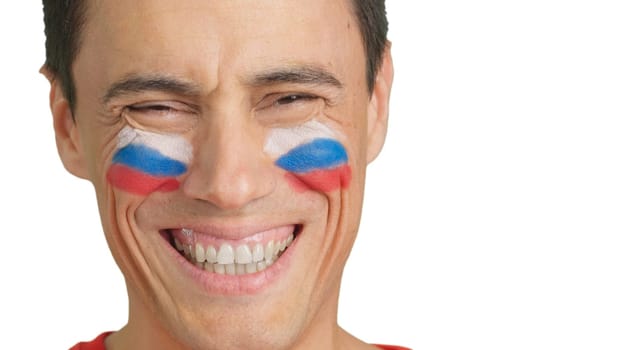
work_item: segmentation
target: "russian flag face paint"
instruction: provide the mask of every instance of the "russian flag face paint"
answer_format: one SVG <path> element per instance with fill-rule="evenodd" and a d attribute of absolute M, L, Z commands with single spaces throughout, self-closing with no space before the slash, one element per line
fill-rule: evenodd
<path fill-rule="evenodd" d="M 119 134 L 117 150 L 113 157 L 112 164 L 107 173 L 107 179 L 114 186 L 125 191 L 141 195 L 147 195 L 156 191 L 172 191 L 177 189 L 180 184 L 177 177 L 187 172 L 187 166 L 192 156 L 192 147 L 183 137 L 175 135 L 154 133 L 135 129 L 126 125 Z"/>
<path fill-rule="evenodd" d="M 329 192 L 341 188 L 348 187 L 351 177 L 351 171 L 346 150 L 340 142 L 336 140 L 334 132 L 324 124 L 312 120 L 299 126 L 288 128 L 281 128 L 273 130 L 266 141 L 265 151 L 270 155 L 276 158 L 275 164 L 289 173 L 285 176 L 295 189 L 300 190 L 308 189 L 325 192 Z"/>

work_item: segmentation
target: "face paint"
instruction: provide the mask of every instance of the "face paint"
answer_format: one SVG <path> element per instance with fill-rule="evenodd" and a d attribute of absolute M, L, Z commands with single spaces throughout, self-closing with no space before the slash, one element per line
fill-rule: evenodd
<path fill-rule="evenodd" d="M 169 134 L 159 134 L 135 129 L 126 125 L 119 134 L 117 150 L 113 157 L 112 164 L 107 173 L 107 179 L 114 186 L 125 191 L 141 195 L 147 195 L 155 191 L 173 191 L 179 188 L 180 182 L 175 178 L 185 173 L 192 154 L 192 147 L 183 137 Z"/>
<path fill-rule="evenodd" d="M 295 189 L 300 191 L 308 189 L 325 192 L 347 187 L 351 178 L 351 170 L 348 164 L 348 156 L 344 147 L 335 137 L 335 133 L 325 125 L 316 121 L 310 121 L 299 126 L 288 128 L 281 128 L 273 130 L 266 141 L 265 150 L 268 154 L 276 158 L 276 165 L 287 171 L 286 178 Z"/>

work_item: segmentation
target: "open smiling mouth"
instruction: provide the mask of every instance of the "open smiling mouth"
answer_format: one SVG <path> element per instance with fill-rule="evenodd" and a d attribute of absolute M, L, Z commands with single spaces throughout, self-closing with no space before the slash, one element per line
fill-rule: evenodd
<path fill-rule="evenodd" d="M 206 271 L 223 275 L 245 275 L 263 271 L 275 263 L 291 245 L 302 230 L 302 225 L 288 225 L 256 233 L 238 240 L 229 240 L 216 237 L 190 228 L 169 229 L 162 231 L 163 235 L 176 250 L 195 266 Z"/>

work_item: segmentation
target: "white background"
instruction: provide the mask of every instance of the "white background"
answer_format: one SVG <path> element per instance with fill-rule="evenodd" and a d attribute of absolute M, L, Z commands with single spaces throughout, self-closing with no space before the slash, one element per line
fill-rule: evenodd
<path fill-rule="evenodd" d="M 618 1 L 571 1 L 535 0 L 511 1 L 387 1 L 396 70 L 389 134 L 383 154 L 370 168 L 362 229 L 346 269 L 341 297 L 340 322 L 347 329 L 367 341 L 407 345 L 418 349 L 622 349 L 622 11 Z M 57 158 L 47 103 L 47 82 L 36 72 L 45 59 L 41 3 L 34 1 L 3 1 L 0 6 L 2 134 L 0 141 L 3 186 L 0 321 L 0 349 L 61 349 L 124 325 L 127 304 L 122 277 L 111 259 L 101 231 L 92 186 L 67 174 Z"/>

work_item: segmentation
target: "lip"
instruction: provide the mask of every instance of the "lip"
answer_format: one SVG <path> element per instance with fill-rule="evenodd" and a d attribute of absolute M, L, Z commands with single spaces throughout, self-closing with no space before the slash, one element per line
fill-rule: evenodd
<path fill-rule="evenodd" d="M 295 233 L 297 225 L 291 224 L 292 225 L 270 226 L 267 230 L 265 227 L 243 228 L 224 228 L 219 230 L 212 226 L 207 227 L 185 226 L 182 228 L 190 230 L 195 234 L 194 237 L 199 242 L 205 245 L 211 244 L 218 246 L 224 243 L 229 243 L 235 247 L 240 244 L 261 243 L 266 243 L 270 240 L 281 240 L 286 238 L 293 230 Z M 189 237 L 181 233 L 182 229 L 171 229 L 166 231 L 171 232 L 172 236 L 181 242 L 187 244 L 193 243 L 188 241 Z"/>
<path fill-rule="evenodd" d="M 291 244 L 273 264 L 265 270 L 250 274 L 240 275 L 223 275 L 200 269 L 190 262 L 175 249 L 167 240 L 161 230 L 161 239 L 160 241 L 167 255 L 176 262 L 179 267 L 177 270 L 199 288 L 209 294 L 214 295 L 231 296 L 250 295 L 259 293 L 271 285 L 277 280 L 287 273 L 292 262 L 292 256 L 296 253 L 297 243 L 298 239 L 295 239 Z M 233 235 L 243 239 L 246 235 L 252 235 L 250 227 L 241 228 L 239 227 L 233 228 L 224 228 L 219 235 L 220 237 L 227 236 L 230 240 Z M 209 232 L 218 232 L 212 229 L 216 226 L 189 226 L 190 228 Z M 294 231 L 297 237 L 301 234 L 304 229 L 302 224 L 297 224 Z M 254 227 L 255 229 L 268 230 L 280 227 L 278 226 L 265 226 L 261 227 Z M 284 226 L 293 226 L 291 225 L 281 225 Z"/>

